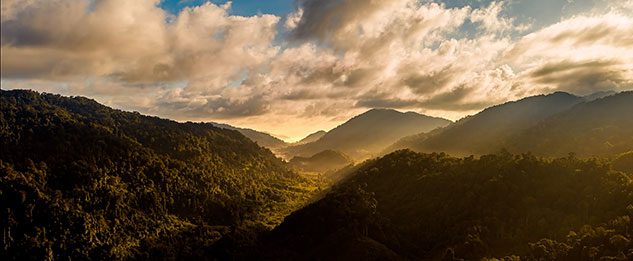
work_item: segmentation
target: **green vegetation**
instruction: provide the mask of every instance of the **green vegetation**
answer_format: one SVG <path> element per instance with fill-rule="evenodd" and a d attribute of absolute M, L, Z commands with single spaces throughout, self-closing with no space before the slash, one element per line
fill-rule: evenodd
<path fill-rule="evenodd" d="M 226 129 L 235 130 L 239 132 L 243 135 L 255 142 L 261 146 L 272 150 L 284 147 L 288 145 L 286 142 L 267 133 L 257 131 L 252 129 L 242 128 L 235 127 L 227 124 L 216 123 L 212 123 L 214 126 Z"/>
<path fill-rule="evenodd" d="M 260 147 L 237 132 L 199 123 L 182 123 L 111 109 L 86 98 L 70 98 L 27 91 L 2 91 L 0 117 L 0 195 L 3 255 L 18 259 L 117 259 L 138 258 L 145 259 L 237 256 L 237 247 L 246 247 L 254 240 L 253 236 L 272 227 L 317 189 L 318 184 L 289 170 L 268 150 Z"/>
<path fill-rule="evenodd" d="M 408 151 L 399 151 L 379 159 L 367 162 L 357 170 L 354 175 L 337 186 L 324 198 L 292 214 L 268 236 L 260 254 L 271 258 L 298 259 L 308 256 L 315 259 L 436 259 L 456 259 L 477 260 L 483 258 L 503 257 L 527 260 L 595 260 L 606 257 L 633 259 L 632 227 L 633 207 L 633 176 L 612 169 L 608 163 L 598 160 L 583 160 L 570 156 L 553 160 L 540 159 L 529 154 L 512 155 L 507 152 L 480 157 L 453 158 L 444 154 L 420 154 Z"/>
<path fill-rule="evenodd" d="M 541 158 L 528 153 L 514 155 L 507 151 L 475 157 L 456 158 L 443 153 L 420 154 L 405 149 L 356 165 L 343 153 L 327 149 L 308 158 L 295 157 L 288 165 L 237 131 L 203 123 L 181 123 L 108 108 L 92 100 L 79 97 L 70 98 L 27 91 L 1 91 L 0 105 L 0 203 L 1 257 L 16 260 L 84 259 L 200 260 L 251 259 L 294 260 L 300 259 L 335 260 L 463 260 L 633 260 L 633 134 L 631 112 L 633 91 L 576 104 L 577 98 L 559 93 L 492 108 L 486 112 L 442 129 L 409 137 L 392 146 L 394 150 L 408 145 L 427 146 L 452 137 L 462 138 L 443 144 L 453 151 L 506 146 L 512 151 L 534 150 L 537 155 L 560 155 L 556 158 Z M 368 129 L 368 118 L 411 117 L 428 123 L 425 117 L 376 109 L 369 114 L 350 120 L 348 125 L 324 134 L 317 141 L 300 146 L 350 141 L 339 145 L 356 152 L 370 148 L 367 142 L 379 136 L 390 140 L 397 131 Z M 492 127 L 498 121 L 498 129 L 476 141 L 463 140 Z M 393 125 L 375 123 L 373 127 L 385 129 Z M 319 194 L 322 198 L 304 206 Z M 530 121 L 517 124 L 517 118 Z M 587 158 L 594 154 L 603 158 Z M 296 168 L 301 174 L 287 168 Z"/>
<path fill-rule="evenodd" d="M 349 165 L 354 164 L 352 160 L 344 154 L 340 152 L 331 150 L 325 150 L 307 158 L 296 156 L 289 161 L 289 165 L 295 169 L 299 171 L 306 172 L 313 172 L 324 173 L 338 170 Z"/>

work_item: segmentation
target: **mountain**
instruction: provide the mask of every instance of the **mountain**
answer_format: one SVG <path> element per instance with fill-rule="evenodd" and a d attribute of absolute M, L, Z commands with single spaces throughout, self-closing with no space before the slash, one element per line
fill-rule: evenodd
<path fill-rule="evenodd" d="M 382 155 L 385 155 L 398 150 L 406 149 L 421 150 L 424 146 L 424 142 L 432 135 L 440 132 L 444 129 L 437 129 L 427 133 L 420 133 L 404 137 L 400 139 L 383 150 Z"/>
<path fill-rule="evenodd" d="M 295 169 L 302 171 L 313 172 L 319 172 L 323 173 L 329 171 L 334 171 L 342 168 L 349 165 L 353 164 L 353 161 L 347 156 L 340 152 L 331 150 L 325 150 L 310 157 L 302 157 L 298 156 L 294 157 L 289 161 L 289 165 Z"/>
<path fill-rule="evenodd" d="M 17 260 L 72 259 L 84 260 L 89 259 L 177 259 L 222 258 L 235 242 L 248 242 L 246 235 L 271 228 L 310 195 L 310 191 L 316 189 L 316 183 L 291 171 L 267 149 L 262 148 L 238 132 L 202 123 L 182 123 L 109 108 L 89 99 L 15 90 L 0 92 L 0 203 L 3 207 L 0 216 L 3 232 L 3 254 Z"/>
<path fill-rule="evenodd" d="M 582 156 L 605 156 L 609 157 L 629 151 L 633 148 L 633 91 L 627 91 L 587 102 L 581 103 L 567 110 L 543 120 L 536 125 L 524 131 L 517 134 L 508 141 L 508 148 L 514 151 L 529 151 L 544 155 L 562 156 L 572 152 Z"/>
<path fill-rule="evenodd" d="M 612 91 L 598 91 L 600 92 L 596 92 L 589 95 L 583 96 L 583 99 L 586 101 L 591 101 L 595 100 L 609 96 L 616 94 L 618 92 Z"/>
<path fill-rule="evenodd" d="M 213 125 L 218 127 L 232 130 L 236 130 L 259 145 L 271 149 L 277 149 L 288 145 L 286 142 L 267 133 L 262 132 L 251 129 L 235 127 L 227 124 L 219 123 L 212 123 Z"/>
<path fill-rule="evenodd" d="M 351 119 L 328 132 L 316 141 L 310 143 L 288 147 L 280 151 L 288 157 L 297 156 L 308 157 L 321 151 L 330 149 L 339 151 L 349 156 L 353 159 L 357 161 L 369 158 L 379 153 L 387 146 L 401 138 L 410 135 L 422 132 L 426 132 L 436 128 L 445 126 L 451 123 L 449 120 L 427 116 L 411 112 L 404 113 L 389 109 L 372 109 Z"/>
<path fill-rule="evenodd" d="M 568 157 L 551 160 L 540 159 L 529 154 L 515 155 L 505 153 L 463 158 L 455 158 L 442 154 L 420 154 L 404 150 L 365 163 L 349 178 L 336 186 L 323 198 L 291 214 L 279 226 L 262 238 L 260 251 L 257 255 L 267 260 L 539 260 L 631 260 L 633 256 L 632 225 L 633 205 L 633 181 L 631 176 L 611 169 L 604 161 L 586 160 Z"/>
<path fill-rule="evenodd" d="M 516 133 L 532 127 L 541 121 L 553 115 L 569 109 L 573 106 L 584 101 L 583 98 L 562 92 L 558 92 L 550 94 L 534 96 L 488 108 L 477 114 L 460 120 L 444 128 L 425 135 L 420 135 L 416 137 L 408 137 L 404 140 L 392 145 L 392 149 L 408 148 L 423 152 L 444 152 L 454 155 L 484 154 L 496 151 L 503 147 L 507 139 Z"/>
<path fill-rule="evenodd" d="M 310 134 L 309 135 L 293 144 L 294 145 L 299 145 L 314 142 L 318 140 L 326 134 L 328 132 L 321 130 L 318 131 Z"/>

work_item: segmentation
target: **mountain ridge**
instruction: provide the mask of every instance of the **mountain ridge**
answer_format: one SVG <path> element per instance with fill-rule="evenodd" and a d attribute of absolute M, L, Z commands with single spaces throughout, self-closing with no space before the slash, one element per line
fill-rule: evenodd
<path fill-rule="evenodd" d="M 371 109 L 350 119 L 326 133 L 318 140 L 310 143 L 288 147 L 280 151 L 288 157 L 297 156 L 308 157 L 320 151 L 329 149 L 341 151 L 355 160 L 359 161 L 370 157 L 377 154 L 385 147 L 402 137 L 421 132 L 425 132 L 440 127 L 448 125 L 451 121 L 445 119 L 423 115 L 413 112 L 408 112 L 404 113 L 391 109 Z"/>
<path fill-rule="evenodd" d="M 291 144 L 292 145 L 299 145 L 309 143 L 316 141 L 325 135 L 327 132 L 323 130 L 318 130 L 320 131 L 317 131 L 307 135 L 307 136 L 296 142 Z"/>
<path fill-rule="evenodd" d="M 489 107 L 478 113 L 461 119 L 454 123 L 426 135 L 420 135 L 417 139 L 413 137 L 408 137 L 410 143 L 416 143 L 412 149 L 424 152 L 445 152 L 455 155 L 481 154 L 493 152 L 502 146 L 503 138 L 514 131 L 527 128 L 552 115 L 570 108 L 574 105 L 583 102 L 582 98 L 565 92 L 555 92 L 550 94 L 532 96 Z M 392 149 L 407 147 L 405 141 L 400 141 L 392 144 Z"/>
<path fill-rule="evenodd" d="M 490 107 L 477 114 L 466 117 L 446 127 L 429 132 L 404 137 L 390 146 L 382 154 L 386 154 L 399 149 L 409 148 L 421 152 L 445 152 L 456 156 L 479 155 L 507 149 L 517 153 L 532 152 L 550 156 L 563 156 L 570 152 L 578 152 L 585 156 L 598 156 L 613 155 L 625 152 L 628 146 L 633 147 L 633 142 L 627 132 L 626 124 L 631 121 L 626 114 L 633 109 L 633 99 L 630 90 L 618 93 L 602 93 L 590 99 L 562 92 L 533 96 Z M 612 143 L 619 143 L 620 148 L 615 148 L 608 154 L 604 148 L 592 151 L 593 148 L 603 147 L 603 144 L 593 142 L 589 146 L 589 140 L 599 138 L 608 146 Z M 590 133 L 597 128 L 611 128 L 602 132 L 602 136 L 588 134 L 581 138 L 583 132 Z M 577 128 L 567 128 L 561 123 L 555 123 L 564 120 L 576 124 Z M 603 104 L 610 108 L 597 113 L 595 104 Z M 557 138 L 551 137 L 553 131 L 558 131 Z M 577 137 L 576 141 L 568 139 L 571 136 Z M 556 153 L 552 147 L 559 148 Z M 607 135 L 617 135 L 612 138 Z M 580 140 L 586 143 L 581 145 Z M 559 145 L 552 146 L 553 142 Z M 552 126 L 558 126 L 556 130 Z M 573 148 L 570 144 L 575 144 Z M 601 154 L 596 154 L 599 150 Z"/>
<path fill-rule="evenodd" d="M 248 138 L 252 140 L 261 146 L 272 150 L 283 147 L 288 145 L 288 143 L 276 137 L 271 134 L 248 128 L 236 127 L 228 124 L 222 123 L 212 122 L 210 123 L 218 127 L 228 129 L 235 130 L 241 133 Z"/>

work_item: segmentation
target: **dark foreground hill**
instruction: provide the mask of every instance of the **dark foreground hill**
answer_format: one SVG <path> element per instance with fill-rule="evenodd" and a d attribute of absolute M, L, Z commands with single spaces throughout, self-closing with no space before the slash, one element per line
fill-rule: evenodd
<path fill-rule="evenodd" d="M 427 132 L 436 128 L 445 126 L 451 123 L 449 120 L 431 117 L 412 112 L 408 112 L 404 113 L 388 109 L 372 109 L 351 119 L 326 133 L 319 139 L 310 143 L 287 147 L 281 151 L 289 158 L 296 156 L 308 157 L 324 150 L 335 150 L 340 151 L 355 160 L 359 161 L 373 157 L 377 155 L 388 146 L 403 137 L 422 132 Z"/>
<path fill-rule="evenodd" d="M 633 260 L 633 183 L 631 175 L 612 170 L 610 165 L 597 160 L 581 160 L 570 156 L 553 160 L 543 160 L 527 154 L 514 156 L 506 152 L 474 158 L 453 158 L 443 154 L 420 154 L 408 151 L 399 151 L 379 159 L 366 162 L 353 176 L 337 186 L 324 198 L 292 214 L 266 237 L 258 254 L 271 259 L 295 260 L 480 260 L 485 257 L 508 258 L 507 260 L 527 260 Z"/>
<path fill-rule="evenodd" d="M 289 170 L 268 150 L 260 147 L 236 131 L 217 128 L 210 124 L 182 123 L 111 109 L 92 100 L 79 97 L 70 98 L 27 91 L 1 91 L 0 103 L 0 219 L 2 230 L 2 256 L 18 260 L 73 259 L 180 259 L 205 257 L 211 259 L 234 254 L 230 252 L 231 240 L 244 230 L 246 242 L 252 229 L 263 230 L 291 211 L 289 206 L 302 199 L 313 184 Z"/>

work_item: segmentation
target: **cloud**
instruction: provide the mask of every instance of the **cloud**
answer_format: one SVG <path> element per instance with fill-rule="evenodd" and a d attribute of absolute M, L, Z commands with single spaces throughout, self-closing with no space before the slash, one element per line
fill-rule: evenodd
<path fill-rule="evenodd" d="M 304 9 L 300 8 L 293 12 L 288 15 L 284 24 L 285 28 L 291 30 L 296 28 L 303 15 L 303 10 Z"/>
<path fill-rule="evenodd" d="M 2 86 L 27 87 L 74 95 L 88 95 L 110 105 L 181 120 L 220 120 L 296 138 L 314 130 L 334 127 L 341 121 L 372 107 L 392 107 L 456 119 L 491 105 L 539 93 L 561 90 L 582 94 L 607 89 L 621 90 L 633 88 L 633 19 L 627 5 L 608 1 L 602 9 L 563 18 L 554 24 L 534 26 L 509 15 L 508 8 L 515 8 L 516 3 L 496 1 L 475 6 L 450 7 L 437 1 L 397 0 L 370 1 L 362 0 L 298 0 L 296 10 L 281 20 L 274 15 L 230 16 L 230 4 L 218 5 L 209 2 L 171 15 L 157 7 L 159 0 L 72 0 L 2 0 Z"/>
<path fill-rule="evenodd" d="M 604 90 L 624 90 L 633 88 L 633 52 L 629 51 L 633 48 L 633 17 L 624 15 L 618 12 L 611 12 L 606 14 L 589 16 L 585 15 L 577 16 L 546 27 L 541 30 L 529 34 L 519 40 L 506 50 L 501 60 L 507 62 L 522 71 L 519 77 L 521 84 L 527 85 L 531 84 L 534 88 L 569 91 L 580 94 L 589 94 L 593 92 Z"/>
<path fill-rule="evenodd" d="M 422 106 L 431 109 L 438 109 L 460 111 L 465 111 L 474 110 L 494 104 L 492 101 L 486 101 L 482 100 L 478 101 L 468 101 L 466 98 L 473 94 L 474 90 L 465 86 L 461 86 L 454 89 L 441 93 L 430 98 L 420 103 Z"/>
<path fill-rule="evenodd" d="M 529 24 L 516 24 L 515 19 L 501 15 L 504 8 L 505 2 L 491 2 L 488 7 L 483 8 L 474 10 L 470 16 L 470 21 L 476 23 L 480 23 L 486 31 L 502 33 L 508 31 L 523 31 L 529 29 Z"/>
<path fill-rule="evenodd" d="M 616 61 L 603 60 L 585 61 L 577 61 L 564 60 L 548 62 L 534 69 L 529 71 L 528 76 L 532 82 L 545 85 L 554 86 L 558 89 L 581 94 L 588 94 L 602 90 L 608 90 L 629 89 L 633 88 L 633 80 L 631 73 L 633 68 L 629 65 L 623 65 Z"/>
<path fill-rule="evenodd" d="M 217 119 L 253 116 L 265 114 L 269 109 L 269 102 L 264 97 L 257 95 L 248 95 L 241 99 L 224 97 L 219 95 L 203 96 L 193 96 L 183 93 L 183 89 L 177 89 L 166 93 L 165 95 L 159 98 L 156 107 L 166 110 L 162 114 L 169 114 L 181 118 L 186 117 L 192 119 L 203 119 L 208 117 L 208 115 L 214 115 Z"/>
<path fill-rule="evenodd" d="M 605 50 L 610 52 L 606 54 L 621 54 L 622 48 L 631 48 L 633 45 L 633 20 L 630 16 L 626 16 L 619 14 L 609 13 L 609 14 L 597 16 L 579 16 L 554 24 L 536 32 L 529 34 L 513 45 L 506 53 L 506 59 L 518 63 L 530 63 L 529 58 L 535 58 L 549 56 L 563 56 L 567 57 L 578 56 L 584 58 L 595 58 L 600 55 L 597 51 Z"/>
<path fill-rule="evenodd" d="M 155 82 L 200 79 L 213 79 L 213 84 L 224 85 L 242 70 L 257 68 L 274 56 L 278 50 L 271 43 L 276 33 L 275 25 L 280 18 L 270 15 L 248 17 L 230 16 L 227 12 L 231 4 L 220 6 L 209 3 L 185 9 L 173 18 L 156 6 L 159 0 L 143 0 L 133 1 L 117 0 L 87 1 L 39 0 L 21 4 L 3 4 L 2 29 L 2 78 L 38 78 L 66 80 L 89 76 L 107 77 L 127 82 Z"/>

